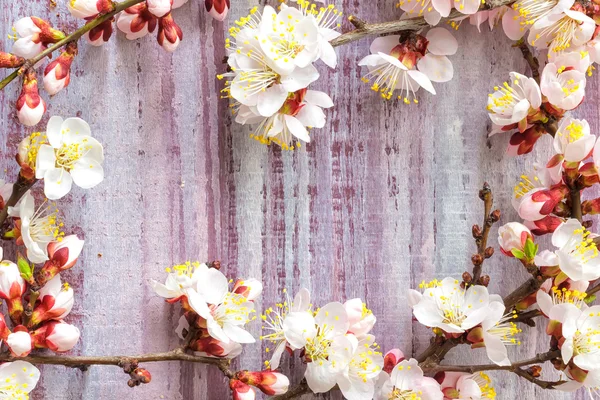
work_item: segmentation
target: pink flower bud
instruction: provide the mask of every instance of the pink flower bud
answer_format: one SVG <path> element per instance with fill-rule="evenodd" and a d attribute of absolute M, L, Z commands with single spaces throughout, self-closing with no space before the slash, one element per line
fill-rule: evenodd
<path fill-rule="evenodd" d="M 159 26 L 157 39 L 159 44 L 163 47 L 166 51 L 171 52 L 175 51 L 178 46 L 183 38 L 183 33 L 179 26 L 175 22 L 171 14 L 170 13 L 159 19 Z"/>
<path fill-rule="evenodd" d="M 148 7 L 148 11 L 158 18 L 162 17 L 171 12 L 173 0 L 146 0 L 147 5 Z"/>
<path fill-rule="evenodd" d="M 520 217 L 528 221 L 537 221 L 552 213 L 558 203 L 565 198 L 569 191 L 565 185 L 558 185 L 549 189 L 533 190 L 528 193 L 521 199 L 518 211 Z"/>
<path fill-rule="evenodd" d="M 44 265 L 38 275 L 37 281 L 41 286 L 54 277 L 57 273 L 71 268 L 76 262 L 82 250 L 85 241 L 79 239 L 76 235 L 70 235 L 65 237 L 60 241 L 49 243 L 47 248 L 49 260 Z"/>
<path fill-rule="evenodd" d="M 6 342 L 10 350 L 12 355 L 16 357 L 25 357 L 31 352 L 32 348 L 32 339 L 30 335 L 27 331 L 25 327 L 19 326 L 14 329 L 19 330 L 8 335 Z"/>
<path fill-rule="evenodd" d="M 528 238 L 534 240 L 530 231 L 524 224 L 516 222 L 512 222 L 504 225 L 498 229 L 498 241 L 502 252 L 509 257 L 514 257 L 511 250 L 518 250 L 522 252 L 524 249 L 525 244 Z"/>
<path fill-rule="evenodd" d="M 289 381 L 288 377 L 278 372 L 267 370 L 259 372 L 241 371 L 236 374 L 236 378 L 245 383 L 256 387 L 266 394 L 270 396 L 285 394 L 289 388 Z"/>
<path fill-rule="evenodd" d="M 16 55 L 28 59 L 34 57 L 44 50 L 50 44 L 58 42 L 66 37 L 64 33 L 55 29 L 47 22 L 37 17 L 27 17 L 21 19 L 14 24 L 14 29 L 17 35 L 14 39 L 17 39 L 13 45 L 11 52 Z"/>
<path fill-rule="evenodd" d="M 232 379 L 230 382 L 230 387 L 232 391 L 233 400 L 254 400 L 256 397 L 255 391 L 248 385 L 238 380 Z"/>
<path fill-rule="evenodd" d="M 31 316 L 31 326 L 37 325 L 44 321 L 51 319 L 60 320 L 67 316 L 70 312 L 74 303 L 74 291 L 66 282 L 63 286 L 61 282 L 60 275 L 57 275 L 48 282 L 39 292 L 39 300 Z"/>
<path fill-rule="evenodd" d="M 24 75 L 22 91 L 17 101 L 16 108 L 19 121 L 24 125 L 29 126 L 34 126 L 38 124 L 46 110 L 46 104 L 39 94 L 37 80 L 35 72 L 32 70 L 28 70 Z"/>
<path fill-rule="evenodd" d="M 200 356 L 224 358 L 234 358 L 241 354 L 242 350 L 242 346 L 238 343 L 231 341 L 228 343 L 224 343 L 209 336 L 207 332 L 192 342 L 188 347 Z"/>
<path fill-rule="evenodd" d="M 344 305 L 348 316 L 350 326 L 349 331 L 358 337 L 364 336 L 370 332 L 376 322 L 376 318 L 373 314 L 359 298 L 358 298 L 347 301 Z"/>
<path fill-rule="evenodd" d="M 385 354 L 384 359 L 384 363 L 383 370 L 389 374 L 390 374 L 395 366 L 405 359 L 403 352 L 398 349 L 393 349 Z"/>
<path fill-rule="evenodd" d="M 242 295 L 251 301 L 255 300 L 262 294 L 263 286 L 261 282 L 255 279 L 247 279 L 245 280 L 238 280 L 235 284 L 232 291 L 234 293 Z"/>
<path fill-rule="evenodd" d="M 17 265 L 9 261 L 2 261 L 0 264 L 0 298 L 6 300 L 10 317 L 15 323 L 20 323 L 23 310 L 22 296 L 25 292 L 26 286 L 25 280 L 21 276 L 21 274 Z"/>
<path fill-rule="evenodd" d="M 112 35 L 113 31 L 113 23 L 115 20 L 114 16 L 108 20 L 91 29 L 91 30 L 84 35 L 88 43 L 94 46 L 100 46 L 109 41 Z M 88 24 L 92 22 L 90 21 Z"/>
<path fill-rule="evenodd" d="M 219 21 L 223 21 L 226 17 L 230 7 L 230 0 L 205 0 L 205 6 L 208 13 L 215 19 Z"/>
<path fill-rule="evenodd" d="M 154 31 L 156 28 L 158 20 L 155 16 L 148 11 L 146 3 L 144 2 L 128 8 L 118 15 L 117 26 L 119 30 L 126 34 L 127 39 L 134 40 L 142 37 Z"/>
<path fill-rule="evenodd" d="M 62 322 L 50 322 L 46 327 L 46 346 L 55 352 L 65 352 L 71 350 L 77 343 L 80 337 L 80 332 L 78 328 L 72 325 Z"/>
<path fill-rule="evenodd" d="M 60 91 L 69 85 L 70 79 L 70 73 L 71 65 L 78 51 L 76 42 L 72 42 L 67 45 L 65 49 L 58 58 L 47 65 L 44 72 L 44 79 L 43 81 L 45 90 L 52 96 L 57 94 Z"/>
<path fill-rule="evenodd" d="M 531 231 L 533 235 L 539 236 L 550 233 L 553 233 L 564 221 L 565 219 L 550 215 L 536 221 L 525 221 L 524 223 Z"/>
<path fill-rule="evenodd" d="M 93 17 L 100 13 L 106 13 L 111 11 L 115 8 L 110 0 L 71 0 L 67 2 L 67 6 L 72 16 L 76 18 L 84 19 L 88 18 Z"/>

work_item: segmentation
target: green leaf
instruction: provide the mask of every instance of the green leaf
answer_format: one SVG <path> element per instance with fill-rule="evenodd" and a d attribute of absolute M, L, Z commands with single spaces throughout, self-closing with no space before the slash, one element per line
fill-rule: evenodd
<path fill-rule="evenodd" d="M 531 238 L 527 238 L 524 248 L 524 253 L 527 260 L 533 260 L 535 257 L 537 253 L 538 249 L 539 246 L 535 244 Z"/>
<path fill-rule="evenodd" d="M 511 250 L 512 255 L 518 259 L 524 259 L 525 257 L 525 253 L 515 248 Z"/>
<path fill-rule="evenodd" d="M 29 261 L 20 253 L 18 253 L 17 258 L 17 264 L 22 277 L 27 281 L 30 281 L 33 275 L 34 265 L 29 263 Z"/>

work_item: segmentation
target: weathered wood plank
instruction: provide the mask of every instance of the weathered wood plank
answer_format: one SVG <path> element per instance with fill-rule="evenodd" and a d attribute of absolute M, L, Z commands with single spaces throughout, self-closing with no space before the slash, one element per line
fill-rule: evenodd
<path fill-rule="evenodd" d="M 438 96 L 421 95 L 418 107 L 383 102 L 361 82 L 358 60 L 368 53 L 369 39 L 338 49 L 340 65 L 336 72 L 321 68 L 323 76 L 317 87 L 330 93 L 337 106 L 328 112 L 328 126 L 314 132 L 314 142 L 294 154 L 260 146 L 248 138 L 248 129 L 231 123 L 226 102 L 219 99 L 220 83 L 213 77 L 222 70 L 226 26 L 208 19 L 201 1 L 192 0 L 174 15 L 186 34 L 178 52 L 166 55 L 150 37 L 132 43 L 120 36 L 101 49 L 81 46 L 71 87 L 51 101 L 49 115 L 79 115 L 91 123 L 94 134 L 106 145 L 106 181 L 92 191 L 75 190 L 61 204 L 68 225 L 88 241 L 79 265 L 67 275 L 77 292 L 77 306 L 69 319 L 82 327 L 82 341 L 74 353 L 105 354 L 166 350 L 178 344 L 173 332 L 179 312 L 152 295 L 146 281 L 163 278 L 164 267 L 188 259 L 221 259 L 229 275 L 262 278 L 267 288 L 259 307 L 279 301 L 282 288 L 310 287 L 316 303 L 363 296 L 379 319 L 375 332 L 383 348 L 401 347 L 407 355 L 425 348 L 431 335 L 414 323 L 404 294 L 425 278 L 461 275 L 475 247 L 469 233 L 471 224 L 480 223 L 482 206 L 476 194 L 486 179 L 495 190 L 496 206 L 504 210 L 503 223 L 516 218 L 508 200 L 516 177 L 549 154 L 549 138 L 543 138 L 534 154 L 514 160 L 503 155 L 508 137 L 486 138 L 487 118 L 484 107 L 491 85 L 504 81 L 511 70 L 525 71 L 524 63 L 501 32 L 477 34 L 474 28 L 466 25 L 456 34 L 462 47 L 453 59 L 456 79 L 436 86 Z M 125 376 L 113 368 L 93 368 L 85 373 L 46 366 L 35 399 L 225 399 L 229 396 L 221 374 L 205 367 L 171 363 L 150 365 L 153 383 L 133 390 L 125 386 Z M 11 178 L 17 172 L 12 158 L 19 139 L 31 131 L 17 125 L 12 108 L 20 88 L 15 83 L 0 95 L 0 164 Z M 49 10 L 47 0 L 10 2 L 0 8 L 0 18 L 6 31 L 17 18 L 28 15 L 48 16 L 66 30 L 75 26 L 62 3 L 57 10 Z M 484 267 L 493 278 L 491 288 L 505 295 L 527 276 L 518 266 L 496 255 Z M 355 14 L 370 21 L 383 21 L 399 13 L 392 0 L 362 1 L 337 1 L 347 15 Z M 494 375 L 500 398 L 538 398 L 541 390 L 500 372 Z M 595 132 L 599 129 L 598 82 L 593 77 L 585 104 L 576 114 L 588 118 Z M 531 356 L 548 342 L 542 332 L 527 335 L 527 344 L 511 353 L 516 359 Z M 247 347 L 238 364 L 257 369 L 263 357 L 260 344 Z M 257 1 L 235 0 L 229 22 L 245 13 Z M 459 348 L 450 358 L 468 362 L 473 353 Z M 295 381 L 301 377 L 301 364 L 289 361 L 283 367 L 295 366 Z M 549 400 L 572 398 L 558 393 L 543 393 Z M 9 39 L 3 39 L 3 50 L 9 47 Z"/>

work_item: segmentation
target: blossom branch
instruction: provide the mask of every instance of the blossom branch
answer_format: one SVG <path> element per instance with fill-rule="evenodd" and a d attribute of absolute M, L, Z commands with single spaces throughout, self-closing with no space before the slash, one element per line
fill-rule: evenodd
<path fill-rule="evenodd" d="M 286 400 L 295 398 L 301 396 L 305 394 L 312 393 L 307 383 L 303 380 L 301 383 L 289 389 L 288 392 L 282 395 L 276 396 L 269 398 L 272 400 Z"/>
<path fill-rule="evenodd" d="M 529 47 L 523 38 L 514 45 L 515 47 L 519 47 L 524 58 L 527 62 L 531 70 L 532 76 L 538 84 L 540 84 L 541 78 L 539 69 L 540 65 L 539 60 L 535 57 L 533 55 Z"/>
<path fill-rule="evenodd" d="M 484 203 L 484 213 L 483 230 L 477 225 L 473 226 L 473 235 L 475 239 L 477 247 L 477 253 L 471 258 L 474 266 L 473 271 L 473 283 L 478 285 L 480 280 L 482 271 L 482 265 L 484 260 L 492 256 L 494 251 L 492 247 L 487 247 L 487 242 L 490 230 L 493 224 L 498 221 L 500 214 L 499 209 L 491 213 L 491 209 L 493 204 L 493 194 L 487 181 L 483 186 L 479 193 L 479 197 Z"/>
<path fill-rule="evenodd" d="M 103 23 L 122 11 L 146 0 L 126 0 L 120 3 L 116 3 L 113 10 L 96 18 L 51 46 L 36 56 L 26 61 L 23 66 L 15 70 L 0 82 L 0 90 L 4 89 L 7 85 L 38 62 L 63 47 L 70 43 L 78 41 L 85 34 Z"/>
<path fill-rule="evenodd" d="M 560 350 L 555 350 L 544 353 L 537 354 L 535 357 L 521 361 L 510 364 L 512 365 L 505 366 L 494 364 L 473 365 L 469 366 L 445 365 L 439 365 L 429 369 L 424 366 L 424 370 L 431 373 L 436 373 L 441 371 L 448 372 L 456 372 L 473 373 L 487 371 L 496 371 L 503 370 L 513 372 L 523 367 L 546 362 L 561 356 Z"/>
<path fill-rule="evenodd" d="M 349 18 L 351 23 L 355 25 L 356 29 L 346 33 L 331 41 L 332 46 L 336 47 L 350 43 L 364 38 L 370 36 L 377 36 L 404 31 L 416 31 L 429 26 L 423 17 L 413 18 L 370 24 L 351 16 Z M 487 10 L 511 4 L 515 0 L 492 0 L 486 2 L 481 8 L 481 10 Z M 465 15 L 455 10 L 446 18 L 441 21 L 446 21 Z M 352 21 L 360 21 L 358 24 Z"/>

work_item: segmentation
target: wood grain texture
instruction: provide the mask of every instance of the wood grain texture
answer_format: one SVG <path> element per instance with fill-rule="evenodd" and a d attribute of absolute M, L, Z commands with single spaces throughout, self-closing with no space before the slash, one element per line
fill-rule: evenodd
<path fill-rule="evenodd" d="M 508 200 L 517 177 L 550 154 L 550 137 L 543 137 L 533 154 L 517 159 L 503 155 L 509 137 L 499 136 L 487 141 L 486 96 L 494 84 L 504 81 L 511 70 L 526 72 L 525 62 L 500 31 L 478 33 L 474 27 L 464 26 L 456 34 L 461 45 L 453 60 L 456 78 L 449 83 L 436 85 L 437 97 L 422 93 L 418 107 L 383 101 L 359 80 L 362 72 L 356 62 L 368 53 L 369 39 L 338 48 L 340 66 L 335 72 L 321 67 L 322 77 L 316 87 L 329 93 L 337 106 L 327 112 L 327 127 L 314 131 L 314 142 L 291 154 L 264 147 L 248 138 L 249 129 L 232 124 L 226 101 L 220 99 L 221 84 L 214 75 L 223 71 L 224 42 L 227 25 L 210 20 L 200 0 L 192 0 L 174 15 L 184 32 L 184 41 L 176 53 L 167 55 L 150 36 L 132 43 L 119 34 L 104 48 L 81 45 L 70 87 L 50 101 L 48 115 L 84 117 L 106 149 L 106 181 L 91 191 L 76 189 L 60 203 L 68 227 L 85 238 L 87 244 L 77 266 L 65 276 L 76 290 L 76 307 L 68 320 L 81 327 L 83 337 L 74 354 L 100 355 L 168 350 L 178 344 L 173 332 L 180 312 L 153 295 L 147 284 L 149 279 L 164 279 L 164 267 L 189 259 L 221 259 L 227 275 L 263 279 L 266 289 L 258 308 L 279 301 L 282 289 L 310 288 L 316 304 L 356 297 L 364 297 L 379 319 L 374 332 L 383 348 L 400 347 L 407 355 L 425 349 L 431 334 L 413 322 L 405 292 L 424 279 L 458 276 L 470 266 L 470 254 L 476 250 L 469 228 L 481 220 L 482 205 L 476 194 L 485 180 L 495 191 L 496 206 L 504 211 L 501 223 L 517 219 Z M 221 400 L 229 398 L 224 379 L 214 368 L 173 363 L 147 365 L 153 376 L 152 384 L 130 390 L 126 385 L 126 376 L 113 367 L 95 367 L 84 373 L 53 366 L 45 367 L 33 399 L 118 399 Z M 0 164 L 10 180 L 17 173 L 13 157 L 18 141 L 31 130 L 18 125 L 13 108 L 20 88 L 14 83 L 0 94 Z M 5 31 L 21 16 L 49 17 L 59 27 L 71 32 L 77 25 L 61 0 L 57 9 L 49 9 L 47 0 L 20 0 L 0 6 L 0 20 Z M 499 399 L 584 399 L 584 395 L 545 392 L 507 373 L 494 373 Z M 484 264 L 484 272 L 492 276 L 491 290 L 505 295 L 528 276 L 517 264 L 497 255 Z M 346 15 L 354 14 L 373 23 L 400 15 L 392 0 L 337 0 Z M 597 76 L 590 79 L 586 102 L 575 114 L 588 119 L 595 134 L 599 128 Z M 541 330 L 527 333 L 525 345 L 510 350 L 514 359 L 527 358 L 544 349 L 548 340 Z M 258 344 L 247 347 L 237 364 L 247 368 L 259 368 L 264 354 Z M 485 352 L 457 348 L 449 358 L 459 362 L 484 362 Z M 257 1 L 233 0 L 230 23 Z M 303 367 L 296 362 L 294 380 L 299 381 Z M 1 50 L 9 50 L 9 40 L 4 36 Z M 321 398 L 340 399 L 339 393 Z M 286 360 L 285 371 L 294 365 Z M 251 330 L 259 335 L 258 323 Z M 491 244 L 496 244 L 494 227 Z"/>

